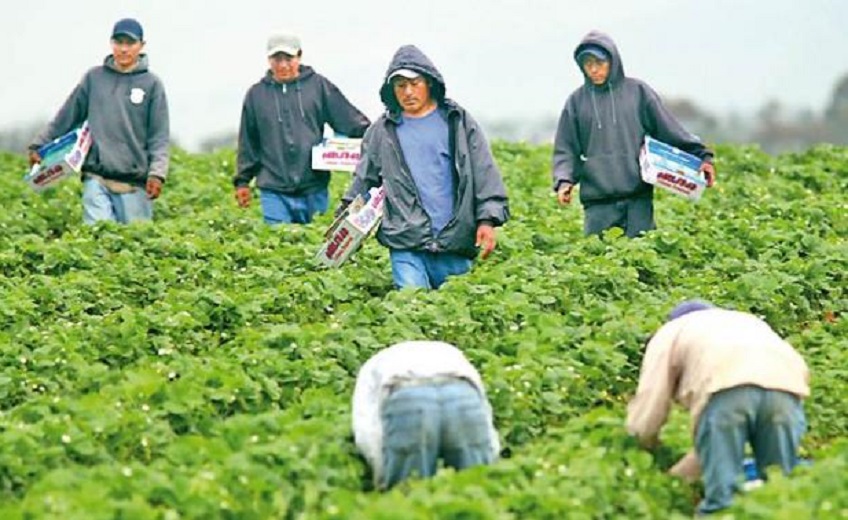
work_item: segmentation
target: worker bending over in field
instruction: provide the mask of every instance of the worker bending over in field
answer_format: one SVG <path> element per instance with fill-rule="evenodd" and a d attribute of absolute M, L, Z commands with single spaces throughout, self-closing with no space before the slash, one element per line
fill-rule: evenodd
<path fill-rule="evenodd" d="M 426 478 L 435 475 L 438 460 L 442 459 L 445 465 L 459 470 L 476 465 L 489 464 L 495 460 L 500 450 L 498 435 L 493 424 L 492 412 L 479 373 L 456 347 L 442 342 L 412 341 L 397 344 L 378 352 L 363 365 L 358 374 L 352 403 L 353 427 L 356 444 L 373 471 L 375 486 L 379 489 L 387 489 L 413 475 Z"/>
<path fill-rule="evenodd" d="M 741 484 L 745 445 L 750 442 L 760 476 L 768 465 L 778 465 L 786 474 L 797 465 L 799 443 L 807 427 L 801 399 L 809 396 L 808 369 L 802 357 L 765 322 L 751 314 L 718 308 L 702 301 L 687 301 L 674 308 L 665 323 L 648 342 L 641 369 L 637 393 L 628 406 L 627 428 L 647 449 L 658 445 L 658 434 L 666 419 L 673 399 L 690 411 L 695 448 L 671 469 L 671 474 L 693 479 L 697 477 L 700 467 L 706 494 L 697 509 L 700 514 L 710 513 L 729 506 L 734 492 Z"/>

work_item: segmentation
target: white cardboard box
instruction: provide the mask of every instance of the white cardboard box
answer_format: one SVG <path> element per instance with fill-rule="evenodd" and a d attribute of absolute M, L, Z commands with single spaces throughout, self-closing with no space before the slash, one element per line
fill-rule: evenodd
<path fill-rule="evenodd" d="M 691 200 L 698 200 L 706 187 L 706 181 L 699 170 L 702 160 L 677 148 L 647 136 L 646 136 L 640 154 L 640 162 L 642 179 L 646 182 L 662 188 Z"/>
<path fill-rule="evenodd" d="M 349 259 L 362 245 L 367 238 L 376 231 L 382 219 L 385 196 L 385 189 L 381 186 L 370 189 L 366 197 L 358 196 L 334 222 L 325 234 L 326 241 L 316 256 L 318 262 L 329 267 L 339 267 Z"/>
<path fill-rule="evenodd" d="M 54 185 L 63 179 L 79 173 L 92 144 L 92 137 L 87 121 L 78 128 L 40 147 L 38 152 L 42 160 L 31 169 L 24 179 L 35 191 L 42 191 Z"/>
<path fill-rule="evenodd" d="M 324 139 L 321 144 L 317 145 L 312 148 L 312 170 L 318 170 L 339 171 L 354 172 L 361 156 L 361 145 L 362 139 L 332 137 Z"/>

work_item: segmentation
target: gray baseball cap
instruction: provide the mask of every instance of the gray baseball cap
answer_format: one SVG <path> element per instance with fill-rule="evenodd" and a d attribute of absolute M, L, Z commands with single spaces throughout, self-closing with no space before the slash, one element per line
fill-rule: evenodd
<path fill-rule="evenodd" d="M 289 55 L 294 56 L 298 55 L 301 50 L 301 40 L 295 35 L 287 33 L 282 33 L 270 36 L 267 43 L 267 56 L 271 56 L 277 53 L 282 52 Z"/>

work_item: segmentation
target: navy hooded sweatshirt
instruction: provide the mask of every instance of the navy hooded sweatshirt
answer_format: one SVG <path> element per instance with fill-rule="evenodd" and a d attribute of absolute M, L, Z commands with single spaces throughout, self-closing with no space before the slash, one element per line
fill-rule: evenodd
<path fill-rule="evenodd" d="M 276 82 L 270 71 L 247 92 L 243 105 L 238 143 L 237 172 L 233 182 L 236 187 L 247 186 L 254 177 L 259 188 L 294 195 L 303 195 L 319 191 L 328 186 L 330 172 L 311 170 L 311 148 L 322 141 L 325 123 L 330 125 L 335 131 L 351 137 L 362 137 L 370 123 L 367 117 L 349 102 L 334 84 L 308 66 L 301 65 L 298 77 L 290 82 Z"/>

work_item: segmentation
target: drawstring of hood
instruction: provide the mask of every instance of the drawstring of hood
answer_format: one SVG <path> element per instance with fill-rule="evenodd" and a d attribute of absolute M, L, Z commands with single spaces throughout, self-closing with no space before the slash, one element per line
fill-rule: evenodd
<path fill-rule="evenodd" d="M 299 79 L 294 82 L 294 84 L 297 95 L 300 114 L 304 122 L 306 119 L 302 95 L 302 88 Z M 283 119 L 280 105 L 279 96 L 275 94 L 274 97 L 277 120 L 278 123 L 282 123 Z M 287 91 L 287 84 L 284 83 L 279 85 L 279 87 L 274 89 L 280 91 L 280 95 L 284 95 Z"/>
<path fill-rule="evenodd" d="M 295 85 L 296 91 L 298 96 L 298 100 L 300 112 L 303 120 L 305 121 L 306 119 L 303 105 L 301 89 L 301 85 L 299 79 L 297 79 Z"/>
<path fill-rule="evenodd" d="M 598 129 L 602 129 L 603 127 L 597 102 L 595 91 L 595 89 L 589 89 L 592 102 L 593 110 Z M 607 86 L 608 92 L 611 99 L 612 111 L 612 120 L 613 126 L 617 126 L 617 118 L 615 96 L 612 86 L 608 81 Z"/>
<path fill-rule="evenodd" d="M 597 105 L 596 97 L 594 91 L 590 89 L 592 103 L 594 114 L 598 129 L 603 129 L 602 124 Z"/>
<path fill-rule="evenodd" d="M 607 83 L 608 89 L 612 102 L 612 113 L 613 125 L 617 127 L 616 109 L 615 100 L 615 96 L 612 87 L 611 83 L 608 81 Z"/>
<path fill-rule="evenodd" d="M 277 117 L 277 121 L 278 123 L 282 123 L 283 121 L 280 106 L 279 100 L 279 96 L 275 94 L 274 97 L 276 111 Z M 281 91 L 283 87 L 281 85 L 280 89 Z"/>

